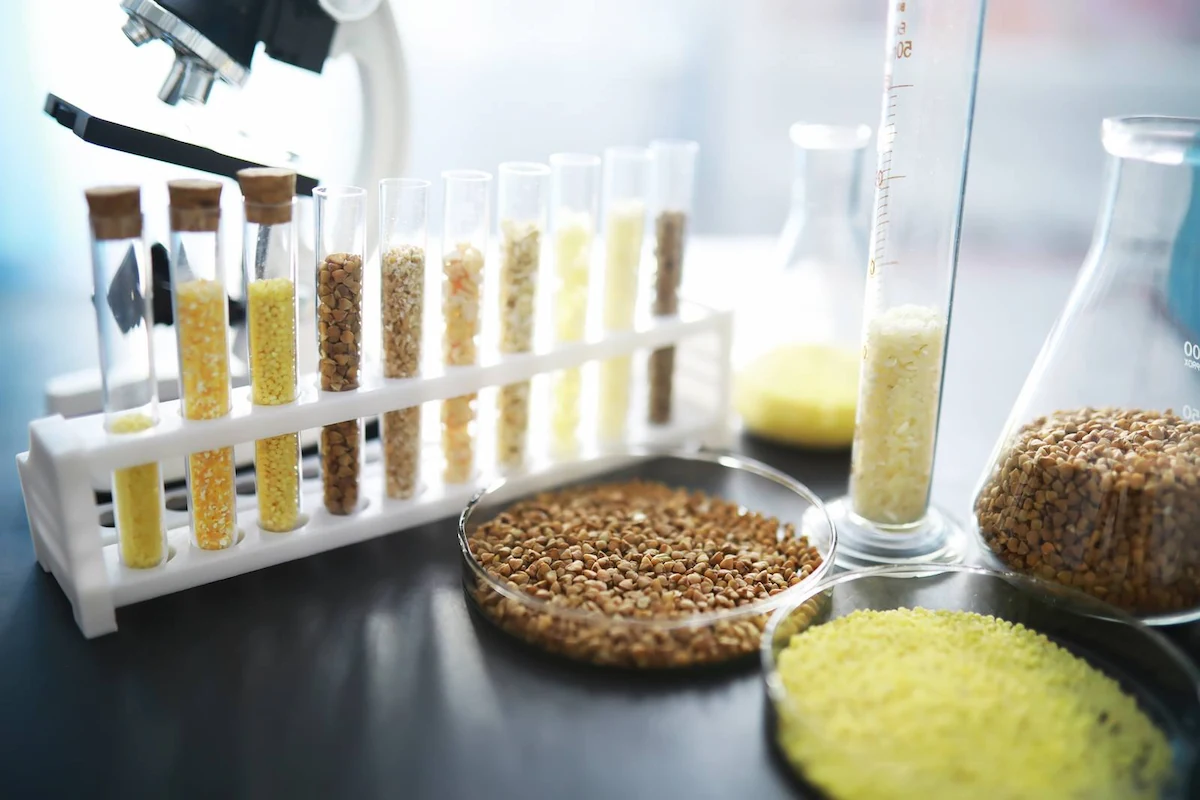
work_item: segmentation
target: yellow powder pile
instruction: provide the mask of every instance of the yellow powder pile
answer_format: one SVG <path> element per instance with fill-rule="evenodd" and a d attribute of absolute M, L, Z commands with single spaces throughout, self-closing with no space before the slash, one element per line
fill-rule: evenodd
<path fill-rule="evenodd" d="M 1036 632 L 1000 619 L 965 612 L 918 610 L 858 611 L 795 635 L 778 658 L 778 671 L 788 692 L 789 707 L 780 709 L 779 743 L 790 761 L 814 784 L 838 800 L 970 797 L 974 800 L 1016 800 L 1020 798 L 1088 798 L 1092 800 L 1135 800 L 1157 798 L 1171 771 L 1171 751 L 1166 737 L 1112 679 Z"/>
<path fill-rule="evenodd" d="M 252 397 L 254 404 L 271 406 L 290 403 L 296 399 L 297 371 L 297 351 L 295 317 L 295 284 L 287 278 L 272 278 L 252 281 L 248 286 L 248 312 Z M 256 490 L 258 498 L 259 526 L 269 532 L 287 532 L 295 528 L 299 522 L 300 500 L 300 455 L 298 434 L 293 433 L 257 441 L 255 445 Z"/>
<path fill-rule="evenodd" d="M 138 569 L 159 566 L 166 558 L 166 543 L 163 511 L 162 484 L 159 463 L 153 462 L 113 471 L 113 499 L 116 515 L 116 523 L 121 561 L 125 566 Z M 154 425 L 154 420 L 146 414 L 132 413 L 114 420 L 109 427 L 109 433 L 126 434 L 147 430 Z"/>

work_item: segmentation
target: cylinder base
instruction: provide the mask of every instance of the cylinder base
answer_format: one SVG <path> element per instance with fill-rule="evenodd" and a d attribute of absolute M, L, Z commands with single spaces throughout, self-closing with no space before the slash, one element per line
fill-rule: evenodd
<path fill-rule="evenodd" d="M 920 522 L 904 526 L 879 526 L 854 513 L 848 495 L 827 503 L 826 508 L 836 527 L 838 538 L 836 561 L 838 567 L 849 570 L 882 565 L 915 564 L 955 564 L 963 562 L 968 551 L 968 542 L 965 530 L 950 516 L 934 506 L 930 506 L 926 515 Z"/>

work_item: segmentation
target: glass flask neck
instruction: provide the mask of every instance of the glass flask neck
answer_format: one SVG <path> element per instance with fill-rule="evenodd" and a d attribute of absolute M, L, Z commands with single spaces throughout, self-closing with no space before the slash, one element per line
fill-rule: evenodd
<path fill-rule="evenodd" d="M 1200 167 L 1186 164 L 1166 165 L 1125 157 L 1112 157 L 1109 164 L 1106 191 L 1106 199 L 1097 223 L 1094 248 L 1118 246 L 1127 247 L 1155 247 L 1159 249 L 1170 245 L 1181 231 L 1185 218 L 1200 213 L 1200 184 L 1194 178 Z"/>
<path fill-rule="evenodd" d="M 860 149 L 812 149 L 797 145 L 794 149 L 793 161 L 792 206 L 793 212 L 801 211 L 810 216 L 830 216 L 853 215 L 858 204 L 857 192 L 862 161 Z"/>

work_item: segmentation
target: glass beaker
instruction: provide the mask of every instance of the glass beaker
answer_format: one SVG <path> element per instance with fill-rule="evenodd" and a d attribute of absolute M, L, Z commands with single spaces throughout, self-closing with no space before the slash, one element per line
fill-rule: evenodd
<path fill-rule="evenodd" d="M 735 406 L 747 431 L 758 437 L 788 445 L 818 449 L 848 448 L 853 437 L 860 356 L 861 317 L 866 273 L 866 236 L 857 221 L 864 178 L 863 160 L 871 129 L 867 125 L 843 126 L 796 123 L 789 130 L 795 161 L 791 207 L 772 264 L 743 306 L 737 324 Z"/>
<path fill-rule="evenodd" d="M 929 504 L 947 334 L 955 273 L 984 14 L 985 0 L 940 3 L 929 0 L 890 2 L 881 116 L 863 321 L 863 347 L 851 465 L 850 494 L 829 505 L 840 534 L 838 562 L 847 567 L 884 563 L 954 562 L 964 557 L 965 532 L 945 514 Z"/>
<path fill-rule="evenodd" d="M 1090 250 L 1070 296 L 1029 375 L 985 471 L 974 504 L 975 522 L 983 544 L 996 564 L 1075 587 L 1158 624 L 1200 619 L 1200 344 L 1200 296 L 1196 291 L 1200 262 L 1200 119 L 1129 117 L 1104 120 L 1101 140 L 1110 157 L 1106 194 Z"/>

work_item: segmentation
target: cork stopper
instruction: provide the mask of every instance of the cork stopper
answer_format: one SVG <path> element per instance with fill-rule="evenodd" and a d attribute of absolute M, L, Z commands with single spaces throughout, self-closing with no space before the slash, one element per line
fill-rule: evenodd
<path fill-rule="evenodd" d="M 93 235 L 99 241 L 127 239 L 141 236 L 143 224 L 140 205 L 140 188 L 136 186 L 103 186 L 84 190 L 89 209 L 89 219 Z"/>
<path fill-rule="evenodd" d="M 170 219 L 171 230 L 186 232 L 216 232 L 219 228 L 221 184 L 216 181 L 196 179 L 181 179 L 168 182 Z"/>
<path fill-rule="evenodd" d="M 246 221 L 257 224 L 270 225 L 290 222 L 292 218 L 292 200 L 295 193 L 296 173 L 290 170 L 274 168 L 247 168 L 237 171 L 237 177 L 244 199 Z"/>

